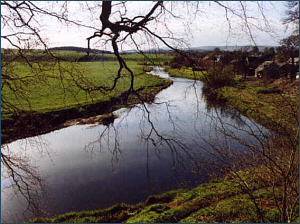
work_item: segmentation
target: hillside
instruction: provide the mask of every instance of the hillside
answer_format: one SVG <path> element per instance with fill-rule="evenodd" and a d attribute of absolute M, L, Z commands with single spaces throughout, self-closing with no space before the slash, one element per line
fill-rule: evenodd
<path fill-rule="evenodd" d="M 62 47 L 57 47 L 49 48 L 49 50 L 54 51 L 70 51 L 83 52 L 87 52 L 87 48 L 78 47 L 72 46 L 60 46 Z M 90 53 L 105 54 L 113 54 L 111 53 L 113 52 L 109 51 L 94 49 L 90 49 Z"/>

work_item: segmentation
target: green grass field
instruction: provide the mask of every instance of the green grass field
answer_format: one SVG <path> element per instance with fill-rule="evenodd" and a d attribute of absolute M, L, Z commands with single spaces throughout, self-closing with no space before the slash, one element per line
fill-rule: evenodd
<path fill-rule="evenodd" d="M 105 101 L 117 96 L 128 89 L 130 85 L 130 77 L 128 72 L 123 72 L 121 77 L 118 82 L 116 88 L 112 91 L 106 92 L 94 91 L 88 92 L 81 89 L 76 84 L 80 85 L 86 88 L 96 86 L 102 86 L 111 87 L 118 70 L 118 63 L 115 61 L 107 61 L 105 62 L 84 62 L 76 63 L 64 62 L 54 65 L 50 64 L 40 73 L 31 79 L 28 79 L 26 85 L 21 81 L 16 84 L 16 87 L 23 84 L 22 89 L 23 96 L 17 94 L 9 88 L 3 88 L 2 93 L 2 97 L 18 108 L 27 111 L 32 110 L 42 112 L 67 108 L 84 104 L 88 104 L 99 101 Z M 127 64 L 133 71 L 135 75 L 134 86 L 136 90 L 142 87 L 149 87 L 163 84 L 167 81 L 155 76 L 147 74 L 144 71 L 149 71 L 149 67 L 144 67 L 140 65 L 135 61 L 131 61 Z M 16 63 L 13 67 L 13 72 L 20 77 L 23 77 L 32 75 L 32 69 L 22 63 Z M 7 109 L 2 108 L 2 114 L 10 113 Z"/>
<path fill-rule="evenodd" d="M 9 78 L 2 77 L 2 87 L 1 91 L 2 103 L 2 119 L 16 110 L 44 112 L 64 109 L 80 105 L 109 100 L 113 97 L 117 96 L 128 89 L 130 84 L 130 78 L 128 73 L 124 71 L 118 81 L 116 88 L 112 91 L 107 92 L 93 91 L 86 91 L 79 87 L 90 88 L 97 86 L 102 86 L 111 87 L 117 74 L 119 66 L 114 54 L 91 54 L 91 56 L 95 55 L 102 56 L 106 61 L 80 62 L 75 61 L 87 54 L 83 52 L 67 51 L 57 51 L 51 52 L 56 56 L 65 60 L 58 63 L 49 55 L 44 53 L 40 50 L 31 51 L 23 53 L 26 56 L 29 63 L 19 56 L 17 50 L 11 50 L 5 54 L 1 53 L 3 65 L 12 58 L 16 58 L 15 62 L 9 63 L 1 69 L 2 74 L 8 74 Z M 150 64 L 146 60 L 144 55 L 138 54 L 127 54 L 123 56 L 129 67 L 135 74 L 134 89 L 145 88 L 160 85 L 165 85 L 167 81 L 163 79 L 144 73 L 151 70 L 143 64 Z M 167 55 L 160 55 L 150 54 L 146 56 L 156 63 L 164 63 L 162 62 L 171 58 Z"/>
<path fill-rule="evenodd" d="M 144 54 L 146 55 L 136 53 L 130 54 L 121 53 L 121 56 L 127 61 L 138 61 L 139 63 L 147 61 L 147 63 L 155 62 L 156 63 L 163 64 L 164 61 L 168 61 L 171 60 L 172 56 L 171 55 L 163 54 Z M 68 50 L 51 50 L 50 53 L 54 56 L 66 61 L 72 61 L 74 62 L 81 58 L 86 56 L 86 52 L 80 52 Z M 43 50 L 29 50 L 22 52 L 23 56 L 24 54 L 28 59 L 37 58 L 40 60 L 51 60 L 51 58 L 50 54 L 45 54 Z M 106 61 L 117 60 L 115 55 L 113 54 L 99 53 L 90 53 L 90 57 L 95 57 L 102 60 Z M 5 50 L 6 54 L 2 48 L 1 53 L 2 58 L 10 58 L 15 57 L 20 55 L 19 51 L 11 49 L 12 50 Z"/>

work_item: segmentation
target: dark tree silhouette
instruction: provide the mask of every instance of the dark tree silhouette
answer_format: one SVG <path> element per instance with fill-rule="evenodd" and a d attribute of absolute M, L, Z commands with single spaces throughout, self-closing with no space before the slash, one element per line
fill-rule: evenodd
<path fill-rule="evenodd" d="M 290 77 L 291 81 L 295 80 L 296 76 L 296 72 L 295 59 L 299 54 L 299 35 L 292 35 L 288 37 L 282 40 L 281 39 L 281 43 L 280 54 L 288 55 L 290 57 L 291 61 Z"/>

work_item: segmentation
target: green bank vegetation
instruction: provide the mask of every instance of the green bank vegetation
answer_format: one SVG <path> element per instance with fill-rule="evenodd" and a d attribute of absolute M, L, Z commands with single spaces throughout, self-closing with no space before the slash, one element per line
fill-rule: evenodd
<path fill-rule="evenodd" d="M 204 75 L 208 74 L 207 73 L 206 71 L 193 71 L 192 68 L 188 67 L 181 67 L 180 69 L 176 69 L 172 68 L 169 66 L 164 66 L 165 71 L 167 71 L 170 76 L 173 77 L 182 78 L 186 78 L 196 80 L 202 80 L 204 79 Z"/>
<path fill-rule="evenodd" d="M 62 109 L 81 105 L 99 101 L 104 101 L 108 100 L 112 97 L 119 95 L 128 89 L 130 85 L 130 77 L 128 73 L 124 72 L 115 89 L 109 92 L 94 91 L 87 95 L 87 92 L 75 84 L 80 84 L 85 86 L 90 85 L 112 87 L 115 75 L 118 69 L 118 63 L 115 61 L 108 61 L 106 62 L 85 62 L 77 63 L 61 62 L 59 66 L 57 64 L 53 67 L 49 67 L 49 71 L 44 71 L 39 76 L 45 79 L 38 82 L 34 80 L 24 87 L 24 90 L 27 94 L 22 98 L 12 92 L 12 90 L 8 88 L 3 89 L 2 95 L 5 99 L 18 108 L 24 111 L 35 110 L 33 111 L 43 112 Z M 164 84 L 166 81 L 156 76 L 151 75 L 144 73 L 151 70 L 151 68 L 138 65 L 136 62 L 130 61 L 128 64 L 135 74 L 135 80 L 134 84 L 135 90 L 144 87 L 145 88 Z M 30 76 L 31 70 L 26 64 L 16 63 L 13 68 L 15 72 L 24 76 Z M 4 116 L 10 111 L 3 109 L 2 112 Z"/>
<path fill-rule="evenodd" d="M 277 131 L 283 128 L 289 130 L 297 131 L 299 129 L 299 125 L 294 118 L 299 116 L 299 95 L 298 82 L 290 83 L 290 80 L 270 80 L 268 84 L 263 84 L 261 80 L 255 81 L 243 82 L 233 86 L 226 86 L 212 91 L 217 97 L 217 99 L 224 100 L 231 106 L 238 110 L 249 117 L 273 130 Z"/>

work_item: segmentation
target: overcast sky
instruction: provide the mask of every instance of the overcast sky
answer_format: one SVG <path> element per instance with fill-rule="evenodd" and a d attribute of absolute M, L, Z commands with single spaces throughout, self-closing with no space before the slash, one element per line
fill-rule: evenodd
<path fill-rule="evenodd" d="M 243 2 L 247 14 L 249 27 L 246 24 L 244 20 L 229 12 L 226 18 L 226 12 L 224 8 L 213 2 L 192 2 L 187 4 L 183 2 L 164 2 L 167 8 L 171 10 L 173 14 L 181 18 L 175 18 L 169 14 L 159 17 L 159 22 L 152 22 L 148 24 L 149 28 L 158 34 L 164 35 L 168 34 L 167 30 L 174 34 L 174 37 L 182 39 L 186 46 L 193 47 L 205 46 L 248 45 L 278 45 L 280 39 L 290 35 L 292 29 L 286 30 L 281 20 L 284 16 L 285 9 L 285 2 L 273 1 L 275 2 L 261 2 L 260 7 L 256 3 L 250 2 Z M 87 43 L 86 38 L 93 35 L 94 30 L 69 24 L 68 26 L 57 21 L 56 19 L 45 16 L 35 17 L 39 23 L 37 26 L 41 31 L 41 35 L 47 42 L 50 47 L 61 46 L 71 46 L 86 47 Z M 70 2 L 68 5 L 68 19 L 75 20 L 99 29 L 101 28 L 101 24 L 99 20 L 101 9 L 96 2 L 82 3 L 84 2 Z M 137 15 L 143 15 L 156 3 L 152 2 L 144 2 L 136 1 L 127 4 L 127 15 L 129 18 Z M 150 48 L 154 45 L 142 35 L 137 35 L 136 38 L 143 48 Z M 220 2 L 239 13 L 241 13 L 241 6 L 239 2 Z M 105 45 L 101 42 L 93 41 L 92 48 L 112 50 L 109 45 Z M 58 10 L 62 2 L 52 2 L 51 10 Z M 129 43 L 122 46 L 122 50 L 129 50 L 133 46 Z M 116 6 L 114 12 L 118 11 L 125 12 L 125 8 L 122 6 Z M 1 32 L 5 34 L 9 33 L 9 30 L 1 24 Z M 112 16 L 111 20 L 113 21 L 118 18 L 119 14 L 117 13 Z M 7 43 L 3 40 L 0 47 L 8 47 Z M 172 44 L 179 46 L 177 41 L 171 41 Z M 156 46 L 162 47 L 163 45 L 158 41 Z M 35 2 L 42 5 L 47 3 Z M 194 13 L 197 5 L 198 12 Z M 248 31 L 251 30 L 251 35 Z"/>

